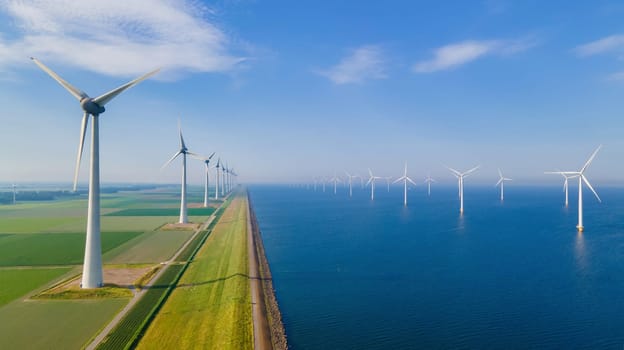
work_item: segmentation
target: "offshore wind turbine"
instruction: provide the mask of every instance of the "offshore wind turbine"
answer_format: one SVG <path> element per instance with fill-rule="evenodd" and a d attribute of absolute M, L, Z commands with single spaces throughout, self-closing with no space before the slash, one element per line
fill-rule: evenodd
<path fill-rule="evenodd" d="M 182 133 L 181 127 L 179 124 L 179 137 L 180 147 L 178 151 L 164 164 L 162 168 L 166 167 L 175 159 L 182 154 L 182 168 L 181 191 L 181 197 L 180 210 L 179 223 L 184 224 L 188 223 L 187 208 L 187 183 L 186 156 L 188 155 L 192 156 L 198 159 L 203 159 L 198 155 L 189 151 L 185 144 Z"/>
<path fill-rule="evenodd" d="M 389 194 L 390 190 L 390 185 L 392 178 L 391 176 L 387 177 L 384 177 L 385 181 L 386 179 L 387 185 L 387 191 Z"/>
<path fill-rule="evenodd" d="M 449 167 L 448 169 L 457 177 L 458 181 L 459 192 L 460 204 L 460 214 L 463 214 L 463 201 L 464 203 L 463 196 L 463 191 L 464 177 L 468 176 L 479 168 L 479 164 L 477 166 L 469 170 L 462 173 L 456 170 Z"/>
<path fill-rule="evenodd" d="M 334 192 L 334 196 L 337 192 L 337 184 L 340 180 L 336 175 L 335 173 L 334 176 L 328 181 L 333 182 Z"/>
<path fill-rule="evenodd" d="M 404 206 L 407 206 L 407 183 L 408 181 L 414 185 L 415 187 L 416 185 L 416 184 L 412 179 L 408 177 L 407 172 L 407 162 L 405 162 L 404 172 L 403 176 L 395 180 L 394 183 L 396 183 L 402 181 L 404 182 Z"/>
<path fill-rule="evenodd" d="M 15 205 L 16 203 L 16 187 L 18 187 L 14 184 L 12 184 L 13 200 L 12 204 Z"/>
<path fill-rule="evenodd" d="M 209 190 L 209 165 L 211 158 L 215 155 L 214 151 L 209 157 L 199 159 L 204 162 L 205 166 L 205 187 L 204 202 L 203 206 L 208 208 Z"/>
<path fill-rule="evenodd" d="M 371 186 L 371 200 L 374 200 L 374 196 L 375 182 L 376 179 L 380 179 L 383 177 L 375 176 L 374 176 L 370 168 L 368 170 L 370 175 L 369 179 L 366 184 L 367 186 L 370 182 Z"/>
<path fill-rule="evenodd" d="M 349 172 L 345 171 L 346 176 L 347 174 L 349 185 L 349 196 L 352 197 L 352 180 L 355 178 L 360 177 L 357 175 L 351 175 Z"/>
<path fill-rule="evenodd" d="M 592 154 L 582 168 L 578 171 L 572 171 L 550 172 L 547 173 L 556 173 L 573 177 L 578 177 L 579 181 L 578 190 L 579 190 L 578 211 L 578 223 L 577 228 L 579 232 L 584 232 L 583 219 L 583 184 L 584 182 L 587 186 L 593 193 L 599 202 L 601 202 L 600 198 L 592 186 L 587 179 L 584 174 L 586 170 L 593 160 L 601 148 L 602 146 L 601 144 Z"/>
<path fill-rule="evenodd" d="M 553 172 L 545 172 L 545 174 L 558 174 L 562 175 L 564 179 L 563 190 L 565 194 L 565 207 L 567 207 L 569 202 L 568 199 L 568 195 L 569 191 L 568 186 L 569 188 L 569 179 L 575 178 L 579 176 L 575 175 L 568 175 L 558 170 L 559 171 Z"/>
<path fill-rule="evenodd" d="M 502 173 L 500 169 L 498 169 L 499 177 L 499 179 L 495 186 L 501 185 L 500 186 L 501 191 L 500 194 L 500 200 L 503 201 L 504 199 L 504 182 L 507 181 L 512 181 L 512 179 L 510 178 L 505 178 Z"/>
<path fill-rule="evenodd" d="M 430 196 L 431 190 L 431 184 L 432 182 L 436 182 L 436 180 L 435 180 L 428 175 L 425 179 L 425 182 L 427 185 L 428 196 Z"/>
<path fill-rule="evenodd" d="M 87 219 L 85 251 L 81 288 L 96 288 L 103 286 L 103 277 L 101 251 L 100 222 L 100 187 L 99 154 L 99 116 L 105 112 L 105 105 L 126 90 L 157 73 L 159 69 L 150 72 L 102 95 L 92 98 L 84 92 L 70 84 L 45 65 L 35 58 L 31 57 L 32 61 L 61 85 L 78 100 L 83 111 L 83 115 L 80 132 L 80 138 L 76 163 L 73 189 L 76 190 L 81 160 L 89 118 L 91 116 L 92 120 L 90 172 Z"/>

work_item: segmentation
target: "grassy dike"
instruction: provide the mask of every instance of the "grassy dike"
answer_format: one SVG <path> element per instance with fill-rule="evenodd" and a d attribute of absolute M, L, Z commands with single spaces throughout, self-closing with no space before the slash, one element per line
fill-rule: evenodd
<path fill-rule="evenodd" d="M 208 348 L 219 349 L 253 349 L 253 334 L 247 248 L 247 195 L 242 191 L 236 194 L 191 262 L 167 300 L 157 314 L 138 344 L 138 349 L 166 349 Z"/>

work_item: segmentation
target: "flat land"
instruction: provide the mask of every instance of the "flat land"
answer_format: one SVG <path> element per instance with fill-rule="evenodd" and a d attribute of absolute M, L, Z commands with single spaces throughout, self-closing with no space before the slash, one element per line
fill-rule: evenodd
<path fill-rule="evenodd" d="M 54 279 L 58 278 L 69 271 L 71 268 L 33 268 L 23 269 L 0 269 L 0 307 L 36 288 L 40 287 Z"/>
<path fill-rule="evenodd" d="M 51 299 L 29 298 L 34 292 L 48 288 L 58 281 L 74 278 L 80 273 L 84 251 L 87 201 L 85 195 L 60 200 L 20 203 L 16 205 L 0 205 L 0 349 L 71 349 L 84 347 L 128 302 L 131 294 L 126 288 L 94 299 L 89 293 L 75 293 L 77 299 Z M 151 190 L 102 194 L 102 247 L 105 266 L 105 283 L 128 285 L 146 271 L 169 259 L 194 233 L 186 230 L 162 230 L 166 225 L 177 221 L 179 208 L 179 189 L 169 188 Z M 215 208 L 196 208 L 189 212 L 191 222 L 204 222 Z M 190 197 L 190 201 L 203 202 L 203 189 Z M 179 271 L 177 264 L 171 273 Z M 157 286 L 154 292 L 163 289 Z M 148 299 L 144 304 L 150 307 Z"/>
<path fill-rule="evenodd" d="M 33 300 L 16 303 L 11 303 L 0 308 L 0 349 L 79 349 L 101 328 L 129 301 L 128 297 L 118 299 L 76 300 Z"/>
<path fill-rule="evenodd" d="M 206 241 L 184 274 L 173 292 L 148 329 L 138 346 L 139 349 L 192 348 L 237 349 L 253 349 L 253 329 L 251 311 L 250 285 L 248 275 L 246 196 L 238 195 L 230 204 Z"/>

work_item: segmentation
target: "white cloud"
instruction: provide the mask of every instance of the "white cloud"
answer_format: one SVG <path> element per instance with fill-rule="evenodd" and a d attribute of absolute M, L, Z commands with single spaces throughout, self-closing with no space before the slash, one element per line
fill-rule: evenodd
<path fill-rule="evenodd" d="M 359 83 L 366 80 L 375 79 L 382 79 L 387 77 L 385 70 L 385 60 L 382 48 L 374 45 L 366 45 L 353 50 L 351 54 L 343 59 L 336 65 L 328 69 L 317 72 L 337 84 Z"/>
<path fill-rule="evenodd" d="M 130 1 L 72 0 L 36 0 L 27 2 L 15 0 L 0 0 L 0 10 L 8 15 L 15 28 L 15 34 L 8 40 L 8 35 L 0 36 L 0 71 L 17 64 L 28 62 L 27 57 L 36 56 L 47 62 L 56 62 L 111 76 L 134 76 L 154 67 L 162 67 L 171 74 L 183 72 L 220 72 L 232 70 L 243 58 L 233 54 L 231 41 L 222 30 L 208 20 L 209 10 L 189 0 L 134 0 Z"/>
<path fill-rule="evenodd" d="M 620 71 L 612 74 L 608 76 L 608 80 L 619 81 L 624 81 L 624 71 Z"/>
<path fill-rule="evenodd" d="M 587 56 L 605 53 L 610 51 L 623 50 L 624 48 L 624 35 L 620 34 L 621 35 L 612 35 L 583 45 L 577 46 L 575 50 L 578 55 L 583 56 Z"/>
<path fill-rule="evenodd" d="M 530 40 L 519 40 L 515 41 L 495 40 L 483 41 L 473 40 L 469 40 L 440 47 L 434 50 L 434 58 L 419 62 L 413 66 L 413 70 L 418 73 L 429 73 L 438 71 L 451 69 L 470 62 L 487 55 L 505 55 L 514 54 L 526 50 L 536 44 Z"/>

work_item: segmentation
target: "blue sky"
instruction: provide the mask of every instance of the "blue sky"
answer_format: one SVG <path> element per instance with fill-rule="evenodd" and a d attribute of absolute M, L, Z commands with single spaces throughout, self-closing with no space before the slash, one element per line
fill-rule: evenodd
<path fill-rule="evenodd" d="M 240 173 L 242 182 L 302 181 L 345 171 L 364 174 L 368 167 L 381 176 L 399 176 L 407 159 L 411 178 L 420 179 L 429 174 L 442 181 L 455 181 L 442 164 L 464 170 L 481 163 L 482 168 L 470 181 L 496 183 L 498 166 L 518 183 L 561 182 L 542 173 L 551 169 L 576 170 L 599 144 L 605 145 L 587 174 L 594 184 L 621 184 L 624 179 L 624 149 L 622 108 L 624 104 L 624 3 L 617 1 L 397 1 L 375 2 L 347 1 L 226 1 L 138 0 L 128 4 L 96 1 L 40 0 L 25 4 L 19 1 L 0 0 L 0 178 L 0 182 L 25 181 L 71 181 L 82 112 L 74 99 L 27 58 L 34 55 L 73 84 L 95 97 L 158 66 L 163 72 L 114 99 L 100 119 L 102 182 L 179 182 L 179 164 L 161 171 L 160 167 L 177 149 L 177 121 L 180 117 L 186 141 L 192 151 L 205 154 L 215 151 Z M 201 183 L 202 163 L 189 163 L 190 182 Z M 84 158 L 81 181 L 86 183 L 88 157 Z"/>

